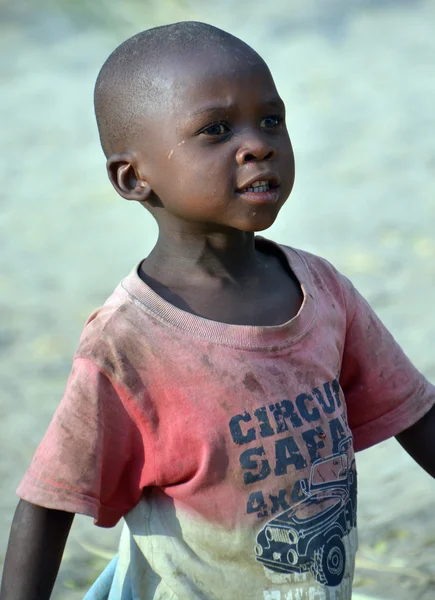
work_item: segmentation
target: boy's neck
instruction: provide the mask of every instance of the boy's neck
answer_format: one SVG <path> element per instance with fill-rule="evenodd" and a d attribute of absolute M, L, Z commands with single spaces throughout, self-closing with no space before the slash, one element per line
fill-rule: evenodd
<path fill-rule="evenodd" d="M 236 284 L 255 276 L 261 266 L 261 259 L 256 251 L 254 233 L 234 230 L 227 230 L 216 232 L 173 232 L 168 233 L 160 231 L 158 241 L 150 254 L 142 264 L 143 271 L 149 276 L 163 284 L 169 284 L 175 280 L 183 280 L 193 283 L 196 279 L 198 283 L 209 278 L 220 279 Z"/>
<path fill-rule="evenodd" d="M 303 295 L 300 285 L 282 254 L 271 249 L 256 250 L 254 233 L 227 229 L 204 232 L 179 232 L 164 236 L 161 227 L 158 242 L 147 259 L 141 263 L 139 274 L 142 280 L 164 300 L 182 310 L 210 320 L 234 325 L 275 326 L 285 323 L 296 315 L 303 301 Z"/>

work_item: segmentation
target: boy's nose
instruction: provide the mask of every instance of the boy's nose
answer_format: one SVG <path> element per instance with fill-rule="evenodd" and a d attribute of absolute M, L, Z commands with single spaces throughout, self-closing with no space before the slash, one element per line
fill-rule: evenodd
<path fill-rule="evenodd" d="M 252 161 L 260 161 L 269 160 L 276 155 L 276 149 L 260 140 L 252 140 L 239 148 L 236 154 L 236 159 L 239 165 L 242 165 Z"/>

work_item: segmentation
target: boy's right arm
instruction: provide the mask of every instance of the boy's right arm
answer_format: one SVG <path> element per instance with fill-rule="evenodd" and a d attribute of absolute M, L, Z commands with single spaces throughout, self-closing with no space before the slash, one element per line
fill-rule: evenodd
<path fill-rule="evenodd" d="M 72 522 L 75 514 L 41 507 L 20 500 L 13 519 L 7 552 L 6 554 L 0 596 L 0 600 L 49 600 L 56 578 Z"/>

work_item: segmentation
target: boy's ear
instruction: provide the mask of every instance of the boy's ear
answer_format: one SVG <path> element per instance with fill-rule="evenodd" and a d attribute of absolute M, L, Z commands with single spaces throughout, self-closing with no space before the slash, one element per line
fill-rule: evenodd
<path fill-rule="evenodd" d="M 146 202 L 149 198 L 152 192 L 151 187 L 148 182 L 137 175 L 136 162 L 134 155 L 130 153 L 119 153 L 111 155 L 108 159 L 106 165 L 109 178 L 116 191 L 124 198 L 128 200 L 135 200 L 141 202 Z"/>

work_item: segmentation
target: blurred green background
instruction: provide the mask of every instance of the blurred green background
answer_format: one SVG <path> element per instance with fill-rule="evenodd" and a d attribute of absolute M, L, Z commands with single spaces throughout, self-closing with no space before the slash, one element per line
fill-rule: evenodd
<path fill-rule="evenodd" d="M 0 0 L 0 138 L 2 142 L 0 205 L 0 442 L 0 561 L 4 556 L 10 523 L 16 502 L 14 491 L 61 396 L 86 315 L 105 300 L 120 279 L 151 249 L 157 232 L 150 218 L 140 207 L 122 201 L 110 188 L 93 118 L 92 87 L 101 64 L 116 45 L 137 31 L 173 21 L 191 19 L 207 21 L 230 31 L 254 46 L 268 62 L 288 109 L 288 126 L 296 153 L 297 179 L 295 190 L 269 235 L 276 240 L 322 254 L 350 277 L 375 308 L 419 368 L 435 381 L 435 236 L 435 110 L 435 0 L 277 0 L 270 2 L 251 0 L 93 0 Z M 372 597 L 391 600 L 427 600 L 435 598 L 435 485 L 392 440 L 357 456 L 360 476 L 359 511 L 360 542 L 355 583 L 355 598 Z M 76 518 L 54 595 L 55 600 L 78 600 L 115 550 L 118 532 L 95 529 L 89 518 Z"/>

